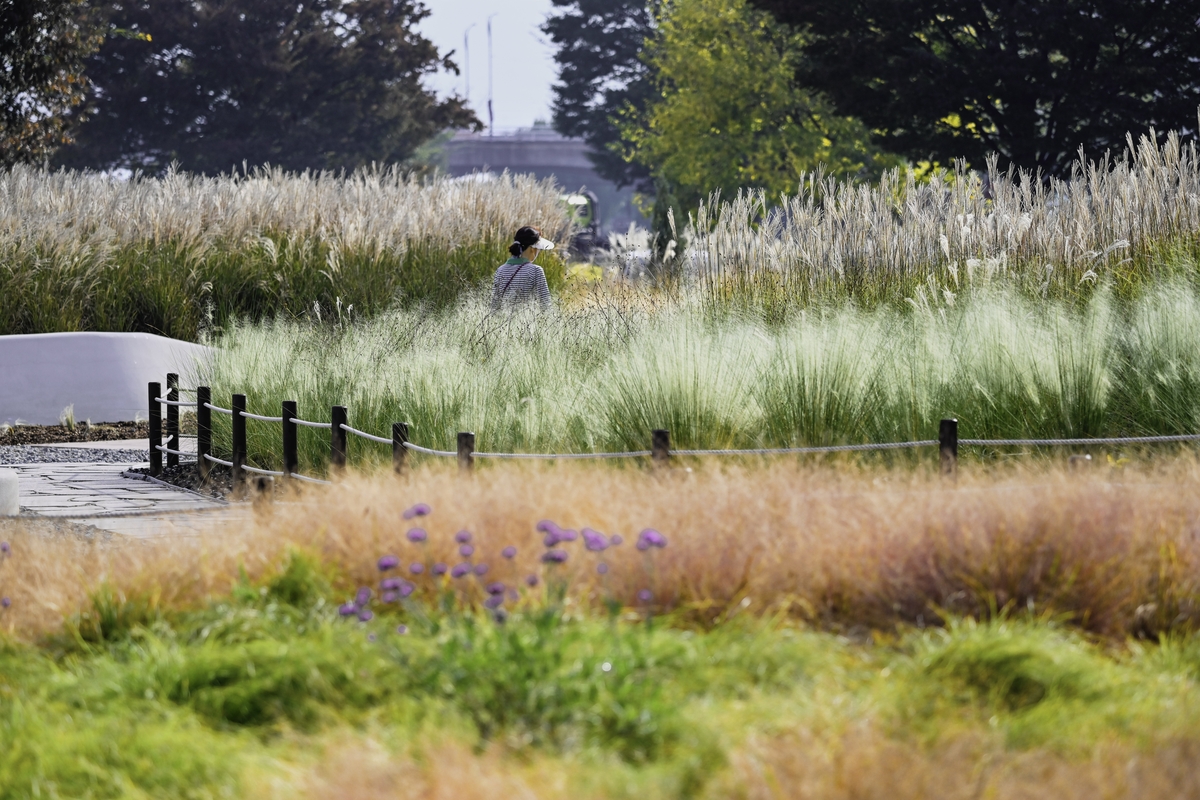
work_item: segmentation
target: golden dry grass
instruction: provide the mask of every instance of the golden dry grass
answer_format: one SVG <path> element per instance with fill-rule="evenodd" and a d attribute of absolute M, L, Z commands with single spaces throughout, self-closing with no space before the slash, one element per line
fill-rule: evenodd
<path fill-rule="evenodd" d="M 352 475 L 331 488 L 313 488 L 265 507 L 244 523 L 231 523 L 200 536 L 90 541 L 22 522 L 7 524 L 14 554 L 0 573 L 2 592 L 14 599 L 3 626 L 23 638 L 50 631 L 88 604 L 89 593 L 102 583 L 167 607 L 187 607 L 228 591 L 243 570 L 253 579 L 275 571 L 292 547 L 317 553 L 347 590 L 377 581 L 376 558 L 394 552 L 403 559 L 455 563 L 453 533 L 464 528 L 473 531 L 479 559 L 493 565 L 488 579 L 512 580 L 544 570 L 538 519 L 624 535 L 626 543 L 603 554 L 612 569 L 603 579 L 594 572 L 598 557 L 574 543 L 570 561 L 559 568 L 578 603 L 591 604 L 610 594 L 632 605 L 639 589 L 652 589 L 658 610 L 673 610 L 699 623 L 738 613 L 783 613 L 835 630 L 932 623 L 940 613 L 979 614 L 1005 607 L 1063 614 L 1089 631 L 1116 636 L 1195 628 L 1200 587 L 1200 462 L 1182 457 L 1155 466 L 1101 467 L 1077 473 L 1046 463 L 992 470 L 970 466 L 955 483 L 921 471 L 842 466 L 706 466 L 659 475 L 640 470 L 574 465 L 487 468 L 470 477 L 427 465 L 400 479 L 389 474 Z M 435 513 L 419 522 L 430 532 L 425 548 L 406 542 L 402 511 L 417 501 L 431 504 Z M 644 527 L 657 528 L 671 541 L 666 549 L 639 554 L 631 544 Z M 497 557 L 502 546 L 520 548 L 513 563 Z M 426 571 L 417 591 L 433 593 L 435 585 Z"/>

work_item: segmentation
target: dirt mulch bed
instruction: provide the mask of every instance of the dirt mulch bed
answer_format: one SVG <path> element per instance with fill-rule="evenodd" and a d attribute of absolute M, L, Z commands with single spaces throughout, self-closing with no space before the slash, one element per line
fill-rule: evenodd
<path fill-rule="evenodd" d="M 127 421 L 106 423 L 78 423 L 72 427 L 61 425 L 48 425 L 44 426 L 22 425 L 4 428 L 0 428 L 0 446 L 17 445 L 31 445 L 76 442 L 87 442 L 138 439 L 148 439 L 149 433 L 148 423 Z"/>
<path fill-rule="evenodd" d="M 208 483 L 202 485 L 194 462 L 171 467 L 165 466 L 156 478 L 166 483 L 219 499 L 226 499 L 232 488 L 232 474 L 230 468 L 220 465 L 213 465 L 210 470 Z M 129 471 L 149 475 L 149 468 L 136 468 Z"/>

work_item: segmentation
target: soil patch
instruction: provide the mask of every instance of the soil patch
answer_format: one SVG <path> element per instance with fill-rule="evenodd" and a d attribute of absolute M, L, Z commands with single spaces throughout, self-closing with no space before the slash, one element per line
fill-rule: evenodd
<path fill-rule="evenodd" d="M 230 468 L 215 464 L 211 467 L 207 484 L 201 483 L 195 464 L 191 462 L 172 467 L 164 466 L 161 473 L 154 477 L 171 485 L 197 492 L 203 495 L 219 499 L 227 498 L 232 489 L 232 474 Z M 149 475 L 149 469 L 140 467 L 129 471 L 141 474 Z"/>
<path fill-rule="evenodd" d="M 78 423 L 73 426 L 59 425 L 36 426 L 32 425 L 22 425 L 0 428 L 0 446 L 9 445 L 28 445 L 77 442 L 109 441 L 141 438 L 146 440 L 149 435 L 148 422 L 127 422 Z"/>

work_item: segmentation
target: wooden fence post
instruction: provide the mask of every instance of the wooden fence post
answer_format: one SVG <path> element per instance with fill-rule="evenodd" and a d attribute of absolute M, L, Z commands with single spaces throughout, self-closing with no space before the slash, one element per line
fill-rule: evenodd
<path fill-rule="evenodd" d="M 179 405 L 166 405 L 166 423 L 167 447 L 171 450 L 180 450 L 179 411 Z M 167 373 L 167 387 L 168 391 L 166 399 L 172 402 L 179 402 L 179 375 L 174 373 Z M 177 467 L 179 463 L 179 457 L 174 453 L 167 453 L 167 467 Z"/>
<path fill-rule="evenodd" d="M 151 381 L 148 385 L 149 442 L 150 475 L 156 477 L 162 473 L 162 452 L 156 448 L 162 445 L 161 412 L 161 405 L 158 399 L 161 395 L 161 384 Z"/>
<path fill-rule="evenodd" d="M 653 464 L 656 468 L 660 467 L 664 467 L 669 463 L 670 455 L 670 438 L 669 431 L 664 429 L 657 429 L 652 431 L 652 456 Z"/>
<path fill-rule="evenodd" d="M 347 433 L 341 426 L 348 423 L 348 415 L 346 406 L 333 406 L 331 410 L 331 448 L 330 463 L 333 468 L 340 471 L 345 468 L 347 460 Z"/>
<path fill-rule="evenodd" d="M 459 432 L 457 435 L 457 455 L 460 471 L 468 472 L 473 469 L 473 455 L 475 448 L 475 434 L 472 432 Z"/>
<path fill-rule="evenodd" d="M 394 472 L 398 474 L 403 474 L 406 468 L 407 454 L 407 446 L 409 432 L 407 423 L 395 422 L 392 425 L 392 456 Z"/>
<path fill-rule="evenodd" d="M 956 476 L 958 455 L 958 419 L 941 419 L 939 427 L 939 437 L 940 470 L 942 475 L 952 477 Z"/>
<path fill-rule="evenodd" d="M 239 491 L 244 477 L 242 468 L 245 463 L 247 454 L 246 435 L 246 418 L 242 415 L 246 409 L 246 396 L 242 394 L 233 394 L 231 406 L 232 413 L 232 477 L 233 489 L 235 493 Z"/>
<path fill-rule="evenodd" d="M 292 473 L 298 473 L 298 427 L 293 421 L 297 416 L 297 402 L 293 400 L 283 400 L 282 405 L 282 413 L 283 470 L 285 482 L 291 480 Z"/>
<path fill-rule="evenodd" d="M 199 477 L 202 483 L 207 483 L 210 470 L 210 464 L 206 458 L 211 452 L 211 423 L 212 411 L 207 406 L 211 401 L 211 392 L 209 387 L 200 385 L 197 389 L 197 468 Z"/>

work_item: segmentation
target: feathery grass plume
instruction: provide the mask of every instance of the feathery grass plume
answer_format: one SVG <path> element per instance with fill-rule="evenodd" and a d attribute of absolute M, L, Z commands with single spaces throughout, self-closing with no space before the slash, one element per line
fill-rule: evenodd
<path fill-rule="evenodd" d="M 74 330 L 143 330 L 188 339 L 235 319 L 302 316 L 317 313 L 336 318 L 370 315 L 398 303 L 448 303 L 460 292 L 486 281 L 504 257 L 514 229 L 537 224 L 548 237 L 566 241 L 571 225 L 552 182 L 505 174 L 491 181 L 411 178 L 395 168 L 361 170 L 349 175 L 258 169 L 242 174 L 206 178 L 173 171 L 160 179 L 137 176 L 127 182 L 93 172 L 52 172 L 20 166 L 0 176 L 0 334 Z M 544 265 L 554 285 L 561 279 L 561 263 L 548 253 Z"/>

